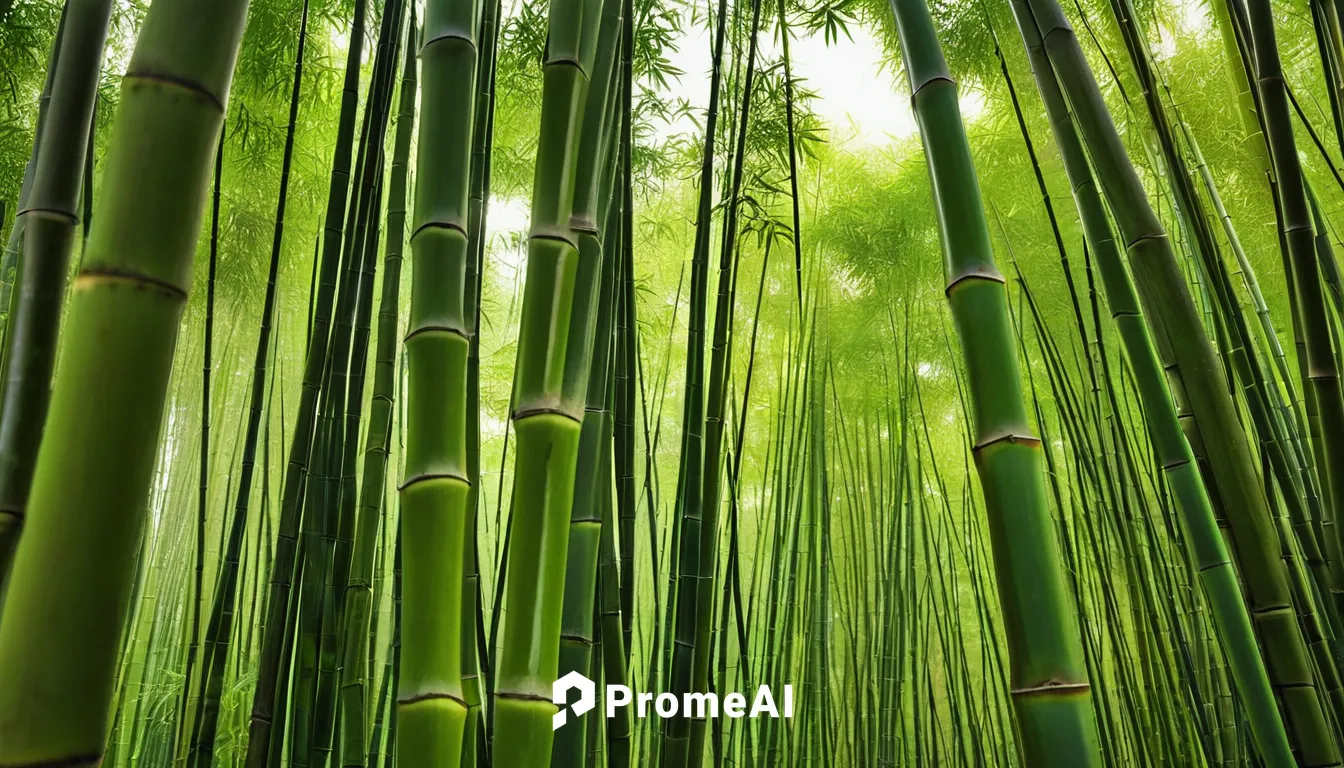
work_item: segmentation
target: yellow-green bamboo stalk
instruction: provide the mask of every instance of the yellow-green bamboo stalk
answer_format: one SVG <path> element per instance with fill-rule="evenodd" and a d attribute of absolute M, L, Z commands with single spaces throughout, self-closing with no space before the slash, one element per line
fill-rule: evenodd
<path fill-rule="evenodd" d="M 204 202 L 246 14 L 247 0 L 223 0 L 205 4 L 184 0 L 156 0 L 147 14 L 121 86 L 121 99 L 108 150 L 95 224 L 73 290 L 43 444 L 40 448 L 29 503 L 29 522 L 15 557 L 0 633 L 0 765 L 96 766 L 102 761 L 117 662 L 158 449 L 164 405 L 182 311 L 188 292 Z"/>
<path fill-rule="evenodd" d="M 548 766 L 553 740 L 551 686 L 556 679 L 567 545 L 583 402 L 567 403 L 564 398 L 568 346 L 583 341 L 570 338 L 579 254 L 571 218 L 574 212 L 575 182 L 587 92 L 595 61 L 601 2 L 597 0 L 553 0 L 549 14 L 549 32 L 543 74 L 541 114 L 525 282 L 514 382 L 513 429 L 517 436 L 510 546 L 504 581 L 502 636 L 495 673 L 493 764 L 501 768 Z"/>
<path fill-rule="evenodd" d="M 467 707 L 461 681 L 461 611 L 465 525 L 469 487 L 466 463 L 467 354 L 471 320 L 463 315 L 468 253 L 468 200 L 479 9 L 477 0 L 432 0 L 426 5 L 421 52 L 422 73 L 415 201 L 411 241 L 413 271 L 410 318 L 405 344 L 408 370 L 405 481 L 401 488 L 401 543 L 403 555 L 402 633 L 398 705 L 397 753 L 401 766 L 455 766 L 460 762 Z"/>

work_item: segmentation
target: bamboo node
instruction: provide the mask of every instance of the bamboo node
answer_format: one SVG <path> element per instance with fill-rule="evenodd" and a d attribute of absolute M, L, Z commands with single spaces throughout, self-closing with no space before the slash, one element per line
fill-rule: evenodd
<path fill-rule="evenodd" d="M 1077 683 L 1071 683 L 1058 680 L 1048 679 L 1039 685 L 1021 688 L 1015 688 L 1010 691 L 1011 695 L 1015 697 L 1027 697 L 1043 695 L 1085 693 L 1091 689 L 1087 682 Z"/>
<path fill-rule="evenodd" d="M 1162 231 L 1158 231 L 1157 233 L 1143 234 L 1126 243 L 1126 251 L 1130 250 L 1140 243 L 1147 241 L 1166 241 L 1169 239 L 1166 233 Z"/>
<path fill-rule="evenodd" d="M 424 41 L 420 47 L 421 56 L 433 43 L 455 40 L 459 40 L 468 44 L 474 51 L 477 47 L 477 43 L 474 36 L 471 32 L 454 28 L 450 28 L 443 31 L 437 32 L 433 37 Z"/>
<path fill-rule="evenodd" d="M 454 702 L 464 707 L 467 706 L 465 700 L 458 696 L 445 692 L 429 692 L 398 699 L 398 706 L 406 706 L 424 701 L 439 700 L 445 700 Z"/>
<path fill-rule="evenodd" d="M 123 78 L 123 82 L 129 81 L 133 83 L 140 81 L 176 86 L 194 95 L 198 96 L 216 108 L 221 114 L 225 112 L 226 108 L 222 99 L 203 84 L 191 79 L 171 74 L 148 72 L 135 72 L 127 71 Z"/>
<path fill-rule="evenodd" d="M 458 327 L 442 325 L 424 325 L 409 331 L 402 341 L 407 341 L 419 335 L 434 332 L 443 332 L 459 336 L 463 339 L 469 341 L 469 335 L 465 330 Z"/>
<path fill-rule="evenodd" d="M 495 698 L 508 699 L 524 701 L 531 701 L 542 702 L 554 705 L 552 699 L 547 696 L 523 692 L 507 691 L 496 690 L 494 694 Z"/>
<path fill-rule="evenodd" d="M 584 76 L 588 75 L 578 58 L 573 56 L 558 56 L 553 58 L 548 58 L 543 64 L 543 70 L 547 67 L 554 65 L 566 66 L 566 65 L 575 67 Z"/>
<path fill-rule="evenodd" d="M 407 489 L 413 485 L 418 483 L 433 480 L 445 480 L 456 481 L 470 487 L 470 483 L 464 476 L 452 473 L 426 473 L 413 476 L 405 480 L 402 485 L 398 487 L 398 491 L 402 491 Z"/>
<path fill-rule="evenodd" d="M 1040 447 L 1041 441 L 1038 437 L 1028 434 L 1022 434 L 1009 432 L 982 440 L 974 445 L 972 449 L 974 453 L 978 453 L 998 443 L 1006 442 L 1014 444 L 1020 443 L 1028 447 Z"/>
<path fill-rule="evenodd" d="M 922 91 L 926 87 L 939 82 L 944 82 L 951 85 L 955 88 L 956 84 L 955 80 L 946 72 L 927 77 L 916 86 L 912 88 L 911 100 L 914 101 Z"/>
<path fill-rule="evenodd" d="M 577 245 L 570 235 L 570 231 L 559 232 L 544 228 L 537 228 L 530 233 L 529 240 L 534 239 L 539 239 L 556 241 L 564 243 L 576 249 Z"/>
<path fill-rule="evenodd" d="M 52 208 L 27 207 L 18 211 L 16 217 L 22 217 L 28 215 L 37 215 L 62 220 L 71 225 L 78 224 L 80 220 L 77 214 Z"/>
<path fill-rule="evenodd" d="M 557 415 L 580 424 L 582 423 L 582 419 L 567 411 L 556 407 L 538 406 L 516 410 L 513 414 L 512 420 L 516 422 L 523 419 L 534 416 L 549 415 Z"/>
<path fill-rule="evenodd" d="M 447 221 L 428 221 L 418 225 L 411 234 L 409 240 L 413 241 L 418 234 L 427 229 L 446 229 L 456 231 L 462 234 L 464 238 L 469 237 L 463 224 L 457 222 Z"/>
<path fill-rule="evenodd" d="M 585 234 L 590 234 L 596 237 L 599 233 L 599 229 L 595 220 L 591 216 L 580 214 L 574 214 L 570 220 L 570 228 L 578 232 Z"/>
<path fill-rule="evenodd" d="M 97 283 L 101 280 L 116 282 L 127 282 L 138 288 L 157 289 L 169 297 L 185 301 L 188 293 L 183 289 L 167 281 L 143 273 L 106 266 L 93 266 L 84 268 L 76 279 L 76 283 L 82 283 L 87 280 Z"/>
<path fill-rule="evenodd" d="M 953 290 L 959 285 L 966 282 L 977 281 L 982 281 L 1006 284 L 1006 279 L 995 271 L 990 267 L 980 269 L 979 270 L 960 274 L 950 281 L 945 288 L 945 295 L 950 297 Z"/>

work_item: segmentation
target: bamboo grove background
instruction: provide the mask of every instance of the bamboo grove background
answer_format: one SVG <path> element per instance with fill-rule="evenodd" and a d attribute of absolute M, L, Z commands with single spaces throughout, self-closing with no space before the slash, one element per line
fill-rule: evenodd
<path fill-rule="evenodd" d="M 1344 407 L 1338 374 L 1344 293 L 1336 253 L 1344 189 L 1344 10 L 1333 0 L 976 0 L 969 2 L 582 0 L 218 0 L 0 0 L 0 332 L 5 340 L 0 418 L 0 766 L 336 765 L 1333 766 L 1344 748 L 1344 529 Z M 796 690 L 793 719 L 578 718 L 551 735 L 550 681 L 571 670 L 645 691 Z M 792 56 L 873 43 L 883 84 L 911 105 L 874 139 L 822 116 L 825 91 Z"/>

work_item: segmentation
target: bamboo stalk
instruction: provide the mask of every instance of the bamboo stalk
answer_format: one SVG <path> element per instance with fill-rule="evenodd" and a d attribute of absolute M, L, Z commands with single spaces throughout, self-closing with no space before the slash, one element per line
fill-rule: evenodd
<path fill-rule="evenodd" d="M 556 679 L 565 564 L 582 412 L 578 403 L 565 399 L 568 346 L 586 342 L 572 337 L 576 275 L 580 258 L 572 222 L 579 155 L 578 138 L 583 132 L 586 97 L 597 51 L 600 7 L 596 0 L 559 0 L 550 5 L 537 156 L 511 417 L 516 443 L 508 561 L 503 571 L 502 634 L 495 670 L 493 764 L 502 767 L 549 765 L 553 742 L 551 686 Z"/>
<path fill-rule="evenodd" d="M 1330 765 L 1336 758 L 1334 744 L 1324 726 L 1322 705 L 1311 677 L 1304 641 L 1290 610 L 1292 600 L 1278 540 L 1247 442 L 1237 418 L 1224 373 L 1204 332 L 1164 230 L 1149 203 L 1067 20 L 1053 0 L 1031 0 L 1013 5 L 1021 28 L 1035 29 L 1076 119 L 1075 123 L 1094 164 L 1098 181 L 1115 217 L 1121 237 L 1126 244 L 1137 287 L 1158 340 L 1172 355 L 1167 364 L 1175 397 L 1191 407 L 1213 479 L 1209 492 L 1217 497 L 1230 525 L 1231 539 L 1245 582 L 1252 623 L 1264 645 L 1269 677 L 1279 699 L 1300 761 Z"/>
<path fill-rule="evenodd" d="M 144 523 L 181 312 L 190 286 L 194 248 L 246 12 L 246 3 L 234 0 L 203 7 L 177 0 L 158 0 L 149 11 L 122 82 L 122 95 L 105 165 L 104 193 L 72 300 L 47 423 L 29 500 L 30 523 L 15 557 L 0 632 L 0 729 L 0 764 L 98 765 L 104 752 L 122 624 L 126 617 L 134 571 L 132 562 Z"/>
<path fill-rule="evenodd" d="M 977 181 L 958 107 L 956 88 L 943 57 L 927 7 L 919 0 L 893 0 L 892 4 L 939 217 L 949 304 L 964 348 L 974 417 L 974 455 L 988 510 L 1000 600 L 1005 619 L 1013 702 L 1020 739 L 1019 748 L 1026 765 L 1100 765 L 1100 754 L 1093 706 L 1076 624 L 1076 608 L 1069 602 L 1045 493 L 1040 439 L 1029 434 L 1003 280 L 995 267 Z"/>
<path fill-rule="evenodd" d="M 406 478 L 400 489 L 404 562 L 403 628 L 398 696 L 398 754 L 401 765 L 458 765 L 461 759 L 466 710 L 461 677 L 461 636 L 464 535 L 469 487 L 466 475 L 466 367 L 471 326 L 463 307 L 468 257 L 468 202 L 480 4 L 472 0 L 444 0 L 427 5 L 421 51 L 423 87 L 419 125 L 416 196 L 411 239 L 413 270 L 410 323 L 405 337 L 408 368 Z"/>
<path fill-rule="evenodd" d="M 39 105 L 38 137 L 30 163 L 31 185 L 26 184 L 10 239 L 19 238 L 22 260 L 11 310 L 7 289 L 0 302 L 7 309 L 6 324 L 0 327 L 4 381 L 0 386 L 0 548 L 0 589 L 4 583 L 26 516 L 36 459 L 50 403 L 50 389 L 57 353 L 57 343 L 70 257 L 79 223 L 84 150 L 92 133 L 91 122 L 111 12 L 109 0 L 72 0 L 63 15 L 49 70 L 49 99 Z"/>

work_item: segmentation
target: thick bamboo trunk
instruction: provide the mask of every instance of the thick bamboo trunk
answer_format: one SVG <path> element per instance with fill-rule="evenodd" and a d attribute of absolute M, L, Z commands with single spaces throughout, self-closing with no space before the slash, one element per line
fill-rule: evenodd
<path fill-rule="evenodd" d="M 582 410 L 564 399 L 568 346 L 584 342 L 571 337 L 579 254 L 571 218 L 574 212 L 575 184 L 587 92 L 598 45 L 600 3 L 593 0 L 556 0 L 549 9 L 549 35 L 543 72 L 541 115 L 526 272 L 511 414 L 516 444 L 508 561 L 503 573 L 502 633 L 495 670 L 493 764 L 502 768 L 549 765 L 553 741 L 551 688 L 557 672 L 565 568 Z"/>
<path fill-rule="evenodd" d="M 975 445 L 973 451 L 985 499 L 1008 647 L 1011 691 L 1023 759 L 1027 766 L 1099 766 L 1101 761 L 1094 710 L 1078 630 L 1076 610 L 1065 587 L 1063 568 L 1046 497 L 1040 440 L 1030 433 L 1003 279 L 996 269 L 977 181 L 957 101 L 957 89 L 949 73 L 927 8 L 921 0 L 892 0 L 892 4 L 932 182 L 944 253 L 948 296 L 967 367 Z"/>
<path fill-rule="evenodd" d="M 117 119 L 107 152 L 100 207 L 71 301 L 44 440 L 38 455 L 29 503 L 30 521 L 14 561 L 0 635 L 0 764 L 99 765 L 104 751 L 120 642 L 134 575 L 134 561 L 146 515 L 182 308 L 186 304 L 202 211 L 246 14 L 246 1 L 232 0 L 205 5 L 179 0 L 157 0 L 148 12 L 122 83 Z"/>
<path fill-rule="evenodd" d="M 468 205 L 480 6 L 476 0 L 437 0 L 427 5 L 421 51 L 422 79 L 416 192 L 411 239 L 413 271 L 410 320 L 406 337 L 408 376 L 405 481 L 400 490 L 402 506 L 401 541 L 404 557 L 397 747 L 400 764 L 410 766 L 454 766 L 460 763 L 467 707 L 461 683 L 461 634 L 464 537 L 469 487 L 466 463 L 467 359 L 471 321 L 464 313 L 468 251 Z"/>

